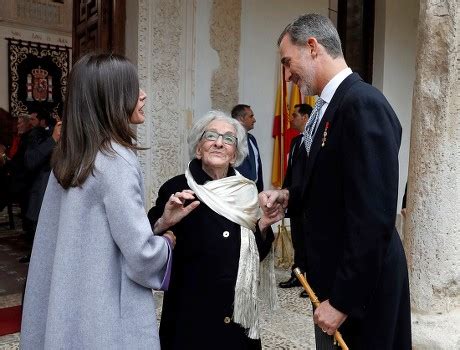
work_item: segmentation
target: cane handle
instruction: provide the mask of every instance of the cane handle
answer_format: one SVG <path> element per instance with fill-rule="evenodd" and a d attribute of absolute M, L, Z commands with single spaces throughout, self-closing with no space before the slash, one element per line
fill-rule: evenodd
<path fill-rule="evenodd" d="M 319 306 L 320 305 L 320 301 L 318 299 L 316 295 L 308 283 L 305 276 L 302 274 L 299 268 L 295 268 L 294 271 L 293 271 L 300 282 L 307 293 L 311 301 L 315 308 Z M 341 333 L 337 330 L 333 335 L 335 339 L 339 345 L 343 350 L 347 350 L 349 349 L 342 337 Z"/>

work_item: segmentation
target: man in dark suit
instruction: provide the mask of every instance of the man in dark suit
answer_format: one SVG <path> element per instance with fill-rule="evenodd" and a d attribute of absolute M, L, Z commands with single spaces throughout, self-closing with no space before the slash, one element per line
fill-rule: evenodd
<path fill-rule="evenodd" d="M 29 114 L 23 114 L 18 116 L 17 125 L 17 130 L 18 140 L 17 149 L 14 153 L 11 159 L 5 158 L 5 169 L 8 174 L 8 184 L 6 189 L 8 193 L 7 195 L 10 201 L 18 201 L 21 211 L 21 216 L 23 229 L 27 234 L 30 230 L 30 225 L 25 216 L 28 208 L 28 192 L 33 178 L 26 168 L 24 162 L 25 153 L 28 147 L 29 140 L 32 127 Z"/>
<path fill-rule="evenodd" d="M 292 139 L 290 147 L 288 163 L 285 177 L 282 188 L 290 188 L 294 186 L 298 186 L 302 183 L 307 156 L 305 148 L 303 144 L 303 133 Z M 303 218 L 301 214 L 301 206 L 294 206 L 288 208 L 287 215 L 290 219 L 291 236 L 294 250 L 294 263 L 292 267 L 292 271 L 297 267 L 303 272 L 305 272 L 305 256 L 303 226 L 302 222 Z M 290 126 L 302 133 L 304 130 L 312 110 L 311 106 L 307 104 L 296 104 L 290 119 Z M 279 283 L 279 287 L 284 288 L 288 288 L 300 286 L 300 283 L 294 273 L 292 272 L 289 280 Z M 307 293 L 302 290 L 299 297 L 307 298 Z"/>
<path fill-rule="evenodd" d="M 41 207 L 51 170 L 50 163 L 52 152 L 56 144 L 60 138 L 61 122 L 58 122 L 54 127 L 54 121 L 47 112 L 41 110 L 36 113 L 36 117 L 39 122 L 37 126 L 32 129 L 28 137 L 28 142 L 24 157 L 24 165 L 27 172 L 32 178 L 31 184 L 28 193 L 28 204 L 27 211 L 25 216 L 30 225 L 30 229 L 28 233 L 28 238 L 32 244 L 34 237 L 36 228 Z M 30 253 L 21 258 L 19 262 L 29 262 L 30 258 Z"/>
<path fill-rule="evenodd" d="M 358 74 L 352 73 L 343 56 L 340 40 L 335 27 L 329 19 L 321 15 L 306 14 L 288 25 L 279 38 L 279 48 L 287 79 L 296 83 L 305 95 L 320 95 L 304 132 L 308 157 L 302 187 L 265 192 L 260 195 L 261 204 L 265 212 L 270 213 L 272 202 L 287 204 L 301 203 L 305 221 L 307 276 L 321 303 L 314 313 L 317 349 L 333 348 L 332 342 L 325 334 L 331 335 L 339 328 L 350 349 L 411 349 L 411 330 L 408 276 L 404 250 L 395 227 L 398 187 L 398 154 L 401 138 L 401 126 L 393 110 L 381 92 L 362 81 Z"/>
<path fill-rule="evenodd" d="M 261 159 L 256 139 L 249 131 L 253 129 L 256 121 L 253 111 L 249 105 L 239 104 L 232 108 L 231 114 L 232 118 L 237 119 L 247 131 L 249 153 L 241 165 L 236 168 L 243 176 L 254 181 L 259 192 L 263 191 L 263 179 Z"/>

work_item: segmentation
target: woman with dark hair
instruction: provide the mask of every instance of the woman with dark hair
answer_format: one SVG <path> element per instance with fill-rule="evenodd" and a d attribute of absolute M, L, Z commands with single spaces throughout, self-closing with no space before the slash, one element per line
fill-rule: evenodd
<path fill-rule="evenodd" d="M 144 208 L 142 173 L 134 151 L 138 149 L 129 123 L 138 124 L 144 122 L 145 93 L 140 89 L 136 69 L 128 60 L 121 56 L 106 54 L 87 54 L 78 61 L 71 71 L 62 124 L 62 133 L 52 158 L 52 170 L 40 213 L 31 259 L 24 303 L 21 336 L 21 349 L 91 349 L 140 348 L 159 349 L 154 300 L 150 289 L 164 289 L 169 281 L 170 256 L 175 237 L 169 232 L 161 237 L 153 235 Z"/>
<path fill-rule="evenodd" d="M 155 232 L 161 233 L 170 228 L 178 238 L 171 273 L 170 286 L 164 297 L 160 330 L 161 346 L 163 350 L 202 349 L 234 350 L 261 349 L 258 308 L 259 300 L 266 300 L 273 308 L 276 303 L 276 294 L 272 254 L 273 233 L 270 225 L 282 218 L 284 211 L 281 206 L 277 206 L 278 211 L 271 216 L 259 215 L 257 184 L 238 173 L 234 167 L 242 163 L 248 152 L 246 131 L 238 121 L 219 111 L 212 111 L 194 123 L 188 138 L 189 154 L 192 159 L 185 173 L 174 177 L 161 186 L 156 204 L 149 212 L 149 218 Z"/>

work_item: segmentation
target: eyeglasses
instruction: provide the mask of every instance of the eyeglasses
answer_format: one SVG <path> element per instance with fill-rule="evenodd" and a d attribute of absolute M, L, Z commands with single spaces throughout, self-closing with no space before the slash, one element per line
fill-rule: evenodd
<path fill-rule="evenodd" d="M 227 144 L 228 145 L 236 145 L 238 140 L 237 137 L 230 133 L 221 134 L 215 131 L 211 130 L 206 130 L 208 131 L 204 131 L 201 137 L 201 139 L 205 139 L 207 141 L 217 141 L 220 136 L 222 136 L 223 143 Z"/>

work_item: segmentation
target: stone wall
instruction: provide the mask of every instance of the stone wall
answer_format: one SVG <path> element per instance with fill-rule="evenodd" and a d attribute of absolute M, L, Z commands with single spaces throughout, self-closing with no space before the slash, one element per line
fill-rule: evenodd
<path fill-rule="evenodd" d="M 63 3 L 54 2 L 47 0 L 0 0 L 0 23 L 17 26 L 31 27 L 35 27 L 42 32 L 50 31 L 55 33 L 58 32 L 65 33 L 70 35 L 72 31 L 72 1 L 66 1 Z"/>

